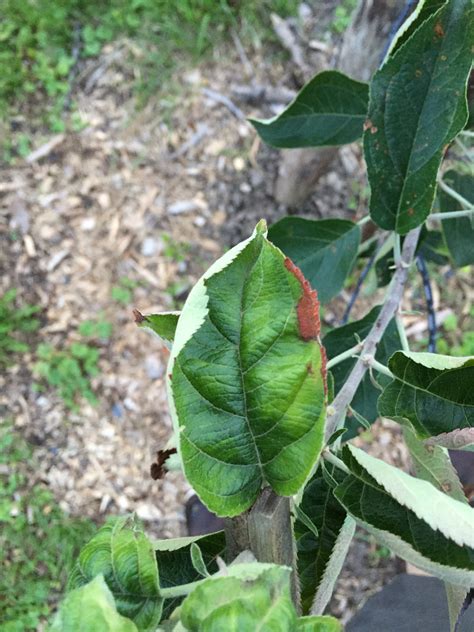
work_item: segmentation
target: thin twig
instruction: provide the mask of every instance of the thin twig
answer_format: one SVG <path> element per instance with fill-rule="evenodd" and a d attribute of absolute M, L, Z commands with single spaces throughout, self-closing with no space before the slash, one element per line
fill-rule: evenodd
<path fill-rule="evenodd" d="M 232 95 L 238 100 L 255 105 L 258 105 L 264 103 L 272 103 L 288 105 L 296 96 L 296 91 L 281 87 L 275 87 L 258 84 L 254 84 L 252 85 L 232 85 L 231 88 Z"/>
<path fill-rule="evenodd" d="M 354 366 L 349 376 L 328 410 L 326 432 L 327 440 L 343 423 L 346 411 L 354 396 L 360 383 L 368 368 L 364 356 L 374 356 L 378 345 L 387 327 L 398 310 L 408 276 L 408 272 L 413 262 L 420 231 L 419 227 L 409 232 L 404 241 L 401 257 L 387 292 L 386 300 L 373 326 L 364 343 L 361 356 Z"/>
<path fill-rule="evenodd" d="M 341 459 L 340 459 L 335 455 L 328 449 L 325 449 L 322 453 L 323 458 L 330 463 L 334 465 L 339 469 L 343 471 L 347 474 L 350 474 L 350 471 Z"/>
<path fill-rule="evenodd" d="M 449 195 L 460 203 L 464 208 L 474 211 L 474 204 L 473 204 L 448 185 L 441 179 L 439 179 L 438 182 L 439 187 L 443 190 Z M 430 217 L 433 218 L 433 216 Z"/>
<path fill-rule="evenodd" d="M 207 88 L 203 88 L 202 93 L 210 99 L 225 106 L 236 118 L 242 121 L 246 121 L 246 116 L 229 98 L 222 94 L 213 90 Z"/>
<path fill-rule="evenodd" d="M 443 221 L 457 218 L 466 217 L 474 217 L 474 208 L 470 209 L 465 209 L 454 211 L 448 212 L 448 211 L 441 213 L 433 213 L 429 215 L 428 219 L 433 220 L 439 220 Z"/>
<path fill-rule="evenodd" d="M 246 75 L 250 78 L 255 76 L 255 72 L 242 44 L 237 32 L 232 28 L 230 32 L 233 41 L 243 67 L 244 67 Z"/>
<path fill-rule="evenodd" d="M 327 369 L 330 369 L 342 362 L 357 355 L 361 350 L 363 346 L 363 342 L 360 343 L 345 351 L 330 359 L 327 363 Z"/>

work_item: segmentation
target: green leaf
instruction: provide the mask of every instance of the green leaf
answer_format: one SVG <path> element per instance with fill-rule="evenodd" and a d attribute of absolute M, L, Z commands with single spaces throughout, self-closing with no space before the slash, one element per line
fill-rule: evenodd
<path fill-rule="evenodd" d="M 240 632 L 244 630 L 278 630 L 283 632 L 295 629 L 297 617 L 291 598 L 289 582 L 290 568 L 270 564 L 248 563 L 228 567 L 228 576 L 204 580 L 184 601 L 181 607 L 181 622 L 186 630 L 197 632 L 201 630 L 212 631 Z"/>
<path fill-rule="evenodd" d="M 320 452 L 324 434 L 326 385 L 323 354 L 318 340 L 319 322 L 317 300 L 309 285 L 289 260 L 265 238 L 263 225 L 259 224 L 252 237 L 230 250 L 210 268 L 191 291 L 179 319 L 167 374 L 171 408 L 185 474 L 203 502 L 217 515 L 232 516 L 243 512 L 254 503 L 265 480 L 278 495 L 294 495 L 308 476 Z"/>
<path fill-rule="evenodd" d="M 334 329 L 323 338 L 323 342 L 328 358 L 331 359 L 354 346 L 368 335 L 380 311 L 380 306 L 376 306 L 362 319 Z M 371 424 L 378 418 L 377 403 L 380 392 L 373 384 L 368 373 L 366 374 L 356 392 L 351 404 L 351 409 Z M 391 355 L 397 350 L 401 348 L 401 343 L 395 321 L 392 320 L 386 330 L 377 348 L 375 358 L 385 366 Z M 331 368 L 335 383 L 335 389 L 336 393 L 341 389 L 354 365 L 357 358 L 350 358 Z M 355 415 L 346 417 L 345 426 L 349 429 L 343 438 L 345 442 L 358 434 L 359 429 L 364 428 L 364 423 Z M 380 374 L 376 377 L 382 385 L 389 383 L 390 378 Z"/>
<path fill-rule="evenodd" d="M 447 494 L 453 498 L 461 502 L 467 502 L 463 489 L 456 471 L 452 464 L 447 450 L 439 446 L 429 445 L 420 441 L 410 429 L 404 428 L 404 437 L 411 456 L 414 470 L 417 477 L 429 482 L 439 490 Z"/>
<path fill-rule="evenodd" d="M 303 612 L 308 613 L 312 607 L 314 613 L 320 614 L 324 611 L 329 601 L 336 581 L 341 569 L 354 533 L 355 523 L 347 514 L 333 494 L 332 488 L 326 481 L 320 468 L 306 486 L 299 509 L 308 519 L 317 531 L 317 536 L 300 517 L 295 521 L 294 530 L 297 543 L 297 563 Z M 329 466 L 332 475 L 339 482 L 341 478 L 339 473 Z"/>
<path fill-rule="evenodd" d="M 344 462 L 351 472 L 335 490 L 335 495 L 351 516 L 362 526 L 375 536 L 378 541 L 392 549 L 395 553 L 418 567 L 451 583 L 468 587 L 474 585 L 474 510 L 467 505 L 454 499 L 439 491 L 429 483 L 413 477 L 400 470 L 377 459 L 352 446 L 344 446 L 343 451 Z"/>
<path fill-rule="evenodd" d="M 423 223 L 431 210 L 436 188 L 436 176 L 445 146 L 462 130 L 467 118 L 466 85 L 471 66 L 472 16 L 472 0 L 449 0 L 445 5 L 429 16 L 405 43 L 386 62 L 375 75 L 371 83 L 368 119 L 365 124 L 364 151 L 371 190 L 370 210 L 372 219 L 383 228 L 403 234 Z"/>
<path fill-rule="evenodd" d="M 152 330 L 156 334 L 166 343 L 171 343 L 173 342 L 180 312 L 165 312 L 157 314 L 142 315 L 137 309 L 134 312 L 136 322 L 138 326 Z"/>
<path fill-rule="evenodd" d="M 386 57 L 391 56 L 399 49 L 401 45 L 405 43 L 426 19 L 432 15 L 436 11 L 446 4 L 448 0 L 420 0 L 411 14 L 403 23 L 393 40 Z"/>
<path fill-rule="evenodd" d="M 117 612 L 113 596 L 106 584 L 102 575 L 97 575 L 92 581 L 70 592 L 61 604 L 49 632 L 137 632 L 137 628 L 131 620 L 122 616 Z"/>
<path fill-rule="evenodd" d="M 190 550 L 191 558 L 193 566 L 198 573 L 203 577 L 208 577 L 209 573 L 204 562 L 202 553 L 198 545 L 194 541 L 191 545 Z"/>
<path fill-rule="evenodd" d="M 319 300 L 324 303 L 336 296 L 343 287 L 346 278 L 351 271 L 357 256 L 361 235 L 359 226 L 348 220 L 337 219 L 321 220 L 312 220 L 296 217 L 286 217 L 271 226 L 269 232 L 269 239 L 285 253 L 301 270 L 311 284 L 317 291 Z"/>
<path fill-rule="evenodd" d="M 262 139 L 270 145 L 280 148 L 289 148 L 340 145 L 353 142 L 361 136 L 368 105 L 368 88 L 367 84 L 356 81 L 337 71 L 323 71 L 311 79 L 301 90 L 296 97 L 282 113 L 268 120 L 249 119 Z"/>
<path fill-rule="evenodd" d="M 224 555 L 226 546 L 224 532 L 220 531 L 209 535 L 160 540 L 153 543 L 160 572 L 160 588 L 168 588 L 190 583 L 200 580 L 201 576 L 194 566 L 191 556 L 191 547 L 194 542 L 199 546 L 205 566 L 212 574 L 218 571 L 216 557 Z M 162 619 L 166 619 L 181 602 L 183 598 L 165 599 L 163 608 Z"/>
<path fill-rule="evenodd" d="M 343 632 L 343 629 L 340 623 L 332 617 L 328 616 L 305 616 L 298 619 L 296 630 L 298 632 Z"/>
<path fill-rule="evenodd" d="M 116 520 L 113 524 L 107 523 L 99 531 L 83 548 L 69 578 L 68 589 L 72 590 L 86 584 L 97 575 L 102 574 L 115 599 L 117 609 L 120 614 L 133 620 L 140 632 L 154 631 L 160 620 L 163 602 L 159 592 L 158 568 L 153 548 L 134 516 Z"/>
<path fill-rule="evenodd" d="M 402 424 L 411 426 L 421 439 L 462 428 L 474 427 L 474 390 L 472 386 L 474 378 L 474 357 L 459 358 L 427 353 L 403 352 L 399 351 L 392 356 L 389 362 L 389 367 L 395 378 L 385 389 L 379 399 L 378 406 L 381 416 L 389 417 Z"/>
<path fill-rule="evenodd" d="M 461 429 L 457 429 L 451 432 L 440 434 L 430 438 L 425 441 L 426 445 L 438 445 L 453 450 L 461 450 L 474 451 L 474 428 L 465 428 Z"/>
<path fill-rule="evenodd" d="M 474 226 L 470 218 L 464 217 L 442 221 L 442 227 L 445 239 L 451 256 L 457 266 L 460 267 L 474 263 Z M 453 170 L 452 170 L 443 175 L 443 180 L 454 190 L 473 204 L 474 204 L 474 176 L 467 174 L 463 175 Z M 458 201 L 441 189 L 439 191 L 440 210 L 448 216 L 450 211 L 462 210 L 462 205 Z"/>

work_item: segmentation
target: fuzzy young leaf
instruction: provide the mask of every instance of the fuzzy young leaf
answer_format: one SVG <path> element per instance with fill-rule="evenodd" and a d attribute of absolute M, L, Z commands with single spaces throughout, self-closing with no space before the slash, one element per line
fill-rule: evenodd
<path fill-rule="evenodd" d="M 333 358 L 356 345 L 358 341 L 363 340 L 369 333 L 380 311 L 380 306 L 375 307 L 363 318 L 333 330 L 324 337 L 323 342 L 329 359 Z M 368 373 L 361 382 L 351 403 L 351 409 L 371 424 L 378 418 L 377 403 L 380 392 L 373 384 Z M 385 366 L 391 355 L 402 346 L 395 321 L 393 320 L 387 328 L 377 348 L 375 358 Z M 335 393 L 339 391 L 345 382 L 356 361 L 356 358 L 350 358 L 331 368 L 335 383 Z M 351 416 L 347 415 L 345 423 L 345 427 L 349 429 L 343 437 L 344 442 L 357 435 L 358 430 L 365 426 L 356 415 Z M 377 378 L 382 385 L 389 383 L 390 379 L 383 375 L 378 375 Z"/>
<path fill-rule="evenodd" d="M 438 490 L 429 483 L 413 477 L 394 467 L 375 458 L 352 446 L 347 446 L 342 449 L 344 462 L 351 472 L 335 490 L 335 495 L 351 516 L 382 543 L 390 548 L 398 555 L 422 569 L 456 585 L 474 586 L 474 511 L 466 504 L 453 499 Z"/>
<path fill-rule="evenodd" d="M 266 120 L 249 119 L 261 137 L 269 145 L 280 148 L 290 148 L 340 145 L 353 142 L 361 137 L 368 106 L 368 88 L 367 84 L 356 81 L 337 71 L 325 71 L 318 74 L 307 83 L 288 107 L 276 117 Z"/>
<path fill-rule="evenodd" d="M 61 604 L 50 628 L 50 632 L 139 632 L 132 620 L 120 615 L 117 611 L 113 596 L 106 584 L 102 575 L 98 575 L 90 582 L 69 592 Z"/>
<path fill-rule="evenodd" d="M 328 603 L 354 533 L 355 523 L 334 497 L 332 488 L 326 481 L 319 468 L 315 475 L 306 486 L 300 506 L 302 511 L 314 525 L 318 536 L 299 518 L 295 523 L 295 535 L 297 542 L 297 563 L 300 582 L 302 607 L 304 613 L 309 612 L 313 605 L 313 612 L 322 613 Z M 338 473 L 331 467 L 332 475 L 338 477 Z"/>
<path fill-rule="evenodd" d="M 469 265 L 474 263 L 474 226 L 471 221 L 471 218 L 461 217 L 442 221 L 442 227 L 446 242 L 451 256 L 455 263 L 459 267 Z M 453 170 L 444 174 L 443 181 L 465 198 L 472 204 L 474 204 L 474 176 L 467 174 L 461 174 Z M 450 211 L 461 210 L 462 204 L 444 191 L 440 189 L 439 194 L 440 208 L 442 213 L 446 213 L 448 217 Z"/>
<path fill-rule="evenodd" d="M 378 408 L 382 416 L 389 417 L 400 423 L 411 425 L 418 437 L 425 438 L 463 428 L 474 427 L 474 390 L 472 386 L 474 378 L 474 357 L 461 358 L 427 353 L 403 352 L 398 351 L 389 360 L 389 367 L 395 378 L 385 389 L 379 399 Z"/>
<path fill-rule="evenodd" d="M 265 480 L 278 495 L 291 495 L 297 492 L 309 474 L 321 450 L 324 433 L 326 386 L 325 356 L 319 342 L 319 316 L 316 296 L 299 271 L 283 253 L 266 239 L 264 226 L 260 223 L 252 236 L 229 251 L 210 268 L 191 291 L 179 319 L 168 371 L 169 400 L 185 474 L 204 503 L 218 515 L 234 516 L 248 509 L 256 499 Z"/>
<path fill-rule="evenodd" d="M 370 210 L 372 219 L 383 228 L 405 234 L 411 229 L 423 223 L 431 209 L 436 189 L 436 176 L 445 146 L 460 132 L 467 121 L 466 86 L 472 60 L 471 45 L 474 22 L 472 0 L 449 0 L 441 8 L 431 14 L 411 36 L 386 62 L 375 75 L 371 83 L 368 119 L 365 125 L 364 148 L 371 191 Z"/>
<path fill-rule="evenodd" d="M 269 239 L 283 251 L 301 270 L 311 284 L 317 291 L 319 300 L 324 304 L 339 293 L 356 260 L 361 234 L 359 226 L 348 220 L 337 219 L 319 220 L 312 220 L 296 217 L 285 217 L 269 228 Z"/>
<path fill-rule="evenodd" d="M 291 598 L 289 580 L 290 568 L 270 564 L 248 563 L 228 567 L 229 576 L 205 579 L 184 601 L 181 607 L 181 621 L 185 629 L 190 631 L 207 630 L 225 630 L 229 632 L 239 632 L 243 630 L 275 629 L 283 632 L 295 629 L 297 617 Z"/>
<path fill-rule="evenodd" d="M 68 589 L 71 590 L 84 585 L 99 574 L 103 575 L 106 583 L 114 596 L 118 612 L 122 615 L 132 619 L 140 632 L 151 632 L 155 630 L 160 620 L 163 602 L 159 592 L 158 568 L 153 548 L 134 516 L 116 520 L 113 524 L 106 524 L 99 531 L 83 548 L 69 578 Z"/>

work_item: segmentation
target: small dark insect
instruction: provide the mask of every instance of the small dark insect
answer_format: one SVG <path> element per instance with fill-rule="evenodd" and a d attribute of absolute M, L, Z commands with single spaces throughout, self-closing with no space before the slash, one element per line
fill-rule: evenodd
<path fill-rule="evenodd" d="M 153 480 L 158 480 L 164 478 L 166 472 L 165 463 L 169 456 L 177 452 L 176 448 L 173 448 L 165 450 L 157 450 L 157 458 L 156 462 L 153 462 L 150 468 L 150 474 Z"/>

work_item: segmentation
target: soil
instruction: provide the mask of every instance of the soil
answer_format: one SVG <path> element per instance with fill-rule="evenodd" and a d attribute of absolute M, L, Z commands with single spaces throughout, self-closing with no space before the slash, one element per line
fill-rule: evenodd
<path fill-rule="evenodd" d="M 171 432 L 164 380 L 168 353 L 165 347 L 133 323 L 132 308 L 148 313 L 178 308 L 201 273 L 227 247 L 248 236 L 261 216 L 271 223 L 288 213 L 273 198 L 273 185 L 278 171 L 279 153 L 261 144 L 251 126 L 202 90 L 207 88 L 232 99 L 229 86 L 250 82 L 237 50 L 231 44 L 216 52 L 213 58 L 175 78 L 171 90 L 152 99 L 144 109 L 137 112 L 131 88 L 133 76 L 128 60 L 132 44 L 124 41 L 106 47 L 100 59 L 82 64 L 74 96 L 86 125 L 82 130 L 45 139 L 38 131 L 33 137 L 35 149 L 42 148 L 44 155 L 4 168 L 0 185 L 0 293 L 11 287 L 19 288 L 19 302 L 40 304 L 42 325 L 28 353 L 0 377 L 0 415 L 13 421 L 15 429 L 33 443 L 41 464 L 36 477 L 47 483 L 66 512 L 102 521 L 108 515 L 135 511 L 155 536 L 170 537 L 185 534 L 184 503 L 190 488 L 180 473 L 170 473 L 161 481 L 152 481 L 149 471 L 157 450 L 165 448 Z M 46 341 L 61 349 L 80 338 L 76 328 L 83 320 L 102 318 L 114 324 L 111 339 L 96 343 L 100 350 L 100 373 L 92 382 L 100 403 L 95 407 L 80 401 L 80 411 L 72 414 L 51 388 L 41 393 L 34 391 L 35 344 Z M 355 539 L 330 609 L 346 620 L 363 599 L 399 571 L 394 558 L 377 557 L 373 543 Z M 299 215 L 310 217 L 358 216 L 362 209 L 347 207 L 354 190 L 362 191 L 365 179 L 359 145 L 345 147 Z M 249 53 L 254 81 L 296 89 L 293 65 L 273 46 Z M 375 427 L 368 450 L 406 468 L 407 456 L 400 444 L 396 425 L 386 422 Z M 329 49 L 317 61 L 330 66 L 338 45 L 325 31 L 332 3 L 321 3 L 318 39 L 324 38 Z M 125 277 L 134 283 L 133 300 L 127 306 L 112 300 L 112 290 Z M 274 104 L 250 105 L 234 102 L 248 116 L 266 117 L 276 112 Z M 329 321 L 345 307 L 345 293 L 325 311 Z"/>

